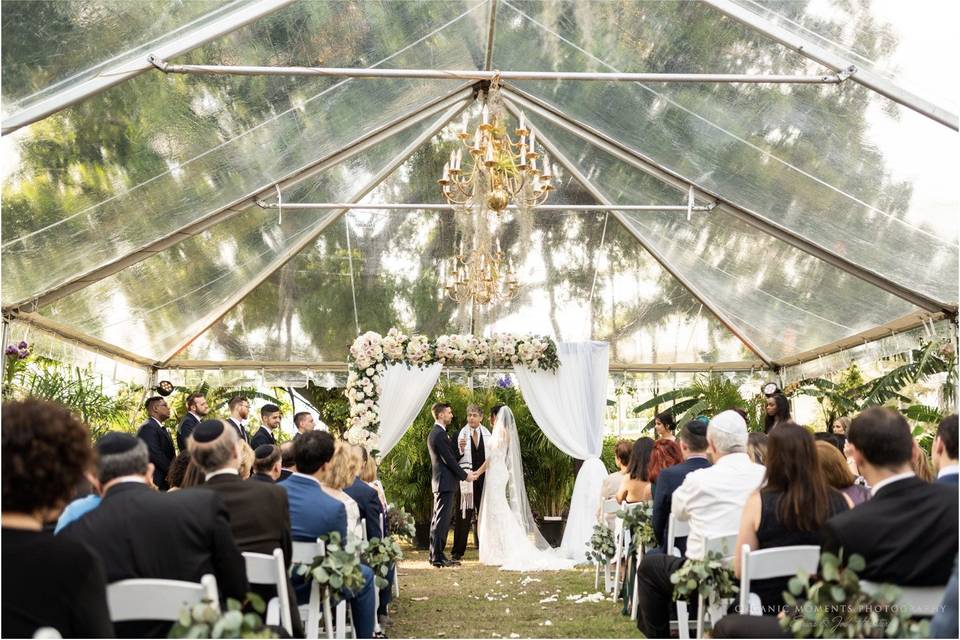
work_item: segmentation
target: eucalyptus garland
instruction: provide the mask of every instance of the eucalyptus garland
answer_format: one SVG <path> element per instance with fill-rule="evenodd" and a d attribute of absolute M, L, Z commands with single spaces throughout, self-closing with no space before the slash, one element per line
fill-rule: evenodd
<path fill-rule="evenodd" d="M 596 524 L 593 529 L 593 533 L 589 542 L 587 554 L 588 559 L 599 564 L 607 564 L 616 556 L 616 548 L 613 533 L 608 527 L 603 524 Z"/>
<path fill-rule="evenodd" d="M 656 546 L 656 539 L 653 524 L 653 507 L 652 502 L 645 502 L 640 505 L 618 511 L 615 515 L 622 520 L 624 528 L 631 532 L 631 553 L 635 553 L 638 544 L 642 544 L 645 549 L 650 549 Z"/>
<path fill-rule="evenodd" d="M 364 579 L 361 568 L 362 541 L 358 543 L 348 539 L 347 544 L 341 544 L 341 535 L 337 532 L 333 532 L 319 538 L 325 542 L 324 554 L 316 556 L 310 564 L 298 564 L 294 570 L 299 574 L 317 582 L 322 592 L 328 591 L 334 600 L 339 600 L 341 590 L 346 589 L 357 593 L 364 585 Z"/>
<path fill-rule="evenodd" d="M 277 634 L 264 624 L 262 617 L 266 608 L 264 601 L 259 595 L 250 592 L 243 603 L 231 598 L 227 600 L 227 612 L 221 612 L 219 603 L 206 599 L 191 607 L 185 607 L 169 632 L 169 638 L 278 638 Z M 252 607 L 254 612 L 242 613 L 245 605 Z"/>
<path fill-rule="evenodd" d="M 697 594 L 703 595 L 706 601 L 712 604 L 723 598 L 733 598 L 739 590 L 732 568 L 719 552 L 712 551 L 707 553 L 703 560 L 687 559 L 680 568 L 671 575 L 670 579 L 674 586 L 674 599 L 689 601 L 695 598 Z"/>
<path fill-rule="evenodd" d="M 389 536 L 383 539 L 373 538 L 362 546 L 361 561 L 373 570 L 376 589 L 382 589 L 389 585 L 388 580 L 389 572 L 396 562 L 403 558 L 403 553 L 394 536 Z"/>

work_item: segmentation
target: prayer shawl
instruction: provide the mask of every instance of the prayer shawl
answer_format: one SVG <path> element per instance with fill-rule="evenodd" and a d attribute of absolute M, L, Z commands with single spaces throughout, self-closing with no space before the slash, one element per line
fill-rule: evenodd
<path fill-rule="evenodd" d="M 458 448 L 460 438 L 466 438 L 464 450 L 461 454 L 460 461 L 461 468 L 468 472 L 474 471 L 472 460 L 471 440 L 472 436 L 470 427 L 467 425 L 462 428 L 459 433 L 457 438 Z M 466 517 L 466 511 L 473 508 L 473 482 L 465 481 L 460 481 L 460 487 L 461 501 L 460 499 L 462 517 Z M 479 428 L 480 432 L 480 441 L 485 443 L 486 439 L 492 434 L 482 424 Z"/>

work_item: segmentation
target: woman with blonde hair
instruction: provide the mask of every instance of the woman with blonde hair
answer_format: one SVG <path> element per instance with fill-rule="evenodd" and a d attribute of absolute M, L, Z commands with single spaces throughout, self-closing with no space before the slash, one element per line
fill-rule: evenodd
<path fill-rule="evenodd" d="M 250 478 L 256 458 L 254 451 L 248 443 L 241 441 L 241 454 L 240 465 L 238 470 L 240 478 L 244 480 Z"/>
<path fill-rule="evenodd" d="M 914 442 L 912 465 L 914 473 L 917 477 L 925 482 L 929 483 L 933 482 L 935 478 L 929 457 L 925 450 Z"/>
<path fill-rule="evenodd" d="M 343 503 L 346 509 L 348 537 L 360 540 L 363 535 L 360 516 L 359 506 L 343 489 L 352 484 L 357 475 L 361 465 L 361 458 L 355 453 L 353 445 L 343 441 L 336 441 L 334 455 L 328 464 L 320 484 L 327 494 Z"/>
<path fill-rule="evenodd" d="M 367 455 L 365 464 L 362 464 L 359 474 L 362 481 L 366 483 L 377 491 L 382 506 L 385 512 L 387 508 L 387 503 L 384 490 L 382 484 L 378 479 L 377 475 L 378 467 L 377 463 L 373 455 Z"/>

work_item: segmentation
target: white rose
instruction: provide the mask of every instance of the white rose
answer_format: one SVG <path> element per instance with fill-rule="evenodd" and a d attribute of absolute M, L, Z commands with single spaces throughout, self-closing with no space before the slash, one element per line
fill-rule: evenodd
<path fill-rule="evenodd" d="M 363 400 L 365 396 L 363 392 L 362 391 L 358 391 L 355 395 L 355 399 L 359 401 L 359 400 Z"/>

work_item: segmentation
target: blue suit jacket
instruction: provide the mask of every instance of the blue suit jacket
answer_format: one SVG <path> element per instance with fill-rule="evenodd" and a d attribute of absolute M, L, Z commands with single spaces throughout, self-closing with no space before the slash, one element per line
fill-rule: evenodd
<path fill-rule="evenodd" d="M 343 490 L 358 504 L 360 515 L 366 522 L 366 531 L 368 540 L 375 538 L 382 539 L 384 536 L 380 526 L 380 518 L 383 513 L 383 509 L 377 491 L 357 477 L 352 484 Z"/>
<path fill-rule="evenodd" d="M 346 510 L 343 503 L 324 492 L 319 483 L 310 478 L 292 474 L 288 479 L 277 484 L 288 492 L 292 539 L 299 541 L 315 541 L 317 537 L 336 531 L 340 533 L 341 540 L 346 541 L 347 523 Z"/>
<path fill-rule="evenodd" d="M 686 475 L 698 469 L 709 467 L 711 463 L 707 459 L 696 457 L 667 468 L 661 471 L 656 481 L 653 508 L 653 527 L 659 547 L 665 551 L 668 523 L 671 510 L 673 492 L 682 485 Z M 685 554 L 685 539 L 676 546 Z"/>
<path fill-rule="evenodd" d="M 938 483 L 956 486 L 958 486 L 958 478 L 960 478 L 957 473 L 951 473 L 938 478 L 936 481 Z"/>

